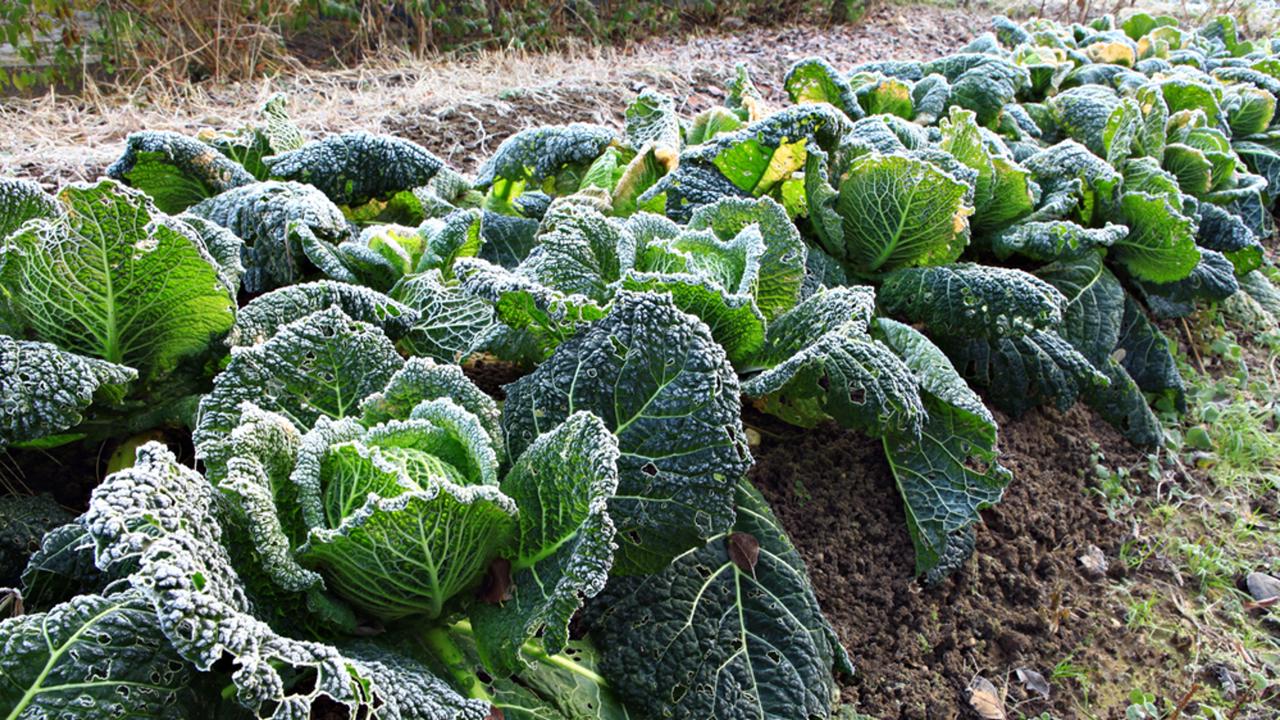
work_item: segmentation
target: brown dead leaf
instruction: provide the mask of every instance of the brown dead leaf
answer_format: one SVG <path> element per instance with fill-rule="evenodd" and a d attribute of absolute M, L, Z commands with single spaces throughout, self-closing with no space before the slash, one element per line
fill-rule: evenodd
<path fill-rule="evenodd" d="M 491 562 L 486 575 L 477 594 L 477 598 L 482 602 L 489 604 L 499 605 L 512 598 L 512 587 L 511 562 L 505 558 L 498 557 Z"/>
<path fill-rule="evenodd" d="M 732 562 L 741 570 L 754 576 L 755 567 L 758 560 L 760 550 L 759 541 L 752 535 L 748 533 L 731 533 L 727 539 L 727 552 Z"/>
<path fill-rule="evenodd" d="M 1007 716 L 1001 694 L 993 684 L 982 676 L 975 676 L 969 686 L 969 703 L 978 714 L 986 720 L 1006 720 Z"/>

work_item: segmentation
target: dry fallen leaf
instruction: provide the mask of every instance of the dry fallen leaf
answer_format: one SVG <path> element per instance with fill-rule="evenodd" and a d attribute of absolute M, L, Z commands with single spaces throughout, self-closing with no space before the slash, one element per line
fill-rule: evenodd
<path fill-rule="evenodd" d="M 759 541 L 750 533 L 731 533 L 727 540 L 727 549 L 730 559 L 740 570 L 753 576 L 760 551 Z"/>
<path fill-rule="evenodd" d="M 1077 558 L 1087 576 L 1093 579 L 1100 579 L 1106 575 L 1108 568 L 1108 563 L 1106 558 L 1101 549 L 1091 543 L 1082 555 Z"/>
<path fill-rule="evenodd" d="M 981 676 L 975 676 L 969 687 L 969 703 L 980 716 L 986 720 L 1006 720 L 1007 716 L 1004 709 L 1003 700 L 997 688 L 989 681 Z"/>
<path fill-rule="evenodd" d="M 1042 674 L 1035 670 L 1024 667 L 1016 669 L 1016 676 L 1026 689 L 1037 694 L 1046 699 L 1050 698 L 1050 693 L 1051 689 L 1049 684 Z"/>

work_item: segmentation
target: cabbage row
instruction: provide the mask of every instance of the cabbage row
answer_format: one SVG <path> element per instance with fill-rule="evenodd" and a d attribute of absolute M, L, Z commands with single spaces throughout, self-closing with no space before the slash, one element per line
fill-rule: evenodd
<path fill-rule="evenodd" d="M 831 718 L 839 673 L 853 670 L 818 605 L 799 555 L 746 474 L 751 466 L 742 402 L 803 428 L 830 420 L 881 440 L 902 498 L 919 574 L 936 583 L 972 554 L 978 511 L 999 501 L 1012 476 L 999 462 L 997 424 L 987 403 L 1014 417 L 1036 406 L 1087 403 L 1138 446 L 1159 447 L 1164 437 L 1154 410 L 1183 408 L 1183 382 L 1158 323 L 1241 292 L 1266 312 L 1280 301 L 1264 271 L 1280 164 L 1280 41 L 1245 42 L 1227 17 L 1194 31 L 1141 14 L 1076 26 L 1004 20 L 958 53 L 928 62 L 877 62 L 842 71 L 817 58 L 798 62 L 784 78 L 791 105 L 771 108 L 740 67 L 721 106 L 680 118 L 674 99 L 646 89 L 626 109 L 623 129 L 583 124 L 534 128 L 513 135 L 469 178 L 408 140 L 357 132 L 307 140 L 275 96 L 252 127 L 197 135 L 138 132 L 104 179 L 48 195 L 30 181 L 0 181 L 0 449 L 52 452 L 161 427 L 190 427 L 200 473 L 154 442 L 95 489 L 87 513 L 48 532 L 20 578 L 27 613 L 0 623 L 0 705 L 10 717 L 306 717 L 321 703 L 339 703 L 363 718 Z M 468 379 L 460 363 L 483 353 L 526 369 L 496 400 Z"/>

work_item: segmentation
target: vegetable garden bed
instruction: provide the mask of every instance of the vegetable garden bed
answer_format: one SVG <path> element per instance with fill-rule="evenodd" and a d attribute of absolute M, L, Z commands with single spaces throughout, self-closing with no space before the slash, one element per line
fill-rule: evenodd
<path fill-rule="evenodd" d="M 243 714 L 293 718 L 346 705 L 352 712 L 402 718 L 568 717 L 831 718 L 839 706 L 924 717 L 965 704 L 963 643 L 980 638 L 993 662 L 1074 649 L 1083 637 L 1038 612 L 1079 549 L 1110 521 L 1076 501 L 1090 452 L 1160 448 L 1165 432 L 1155 413 L 1185 409 L 1184 383 L 1159 323 L 1234 296 L 1275 320 L 1280 298 L 1269 278 L 1280 142 L 1273 130 L 1280 72 L 1271 42 L 1246 42 L 1225 17 L 1195 32 L 1143 14 L 1074 26 L 995 19 L 993 31 L 946 58 L 837 69 L 817 58 L 796 63 L 783 81 L 793 105 L 771 107 L 740 67 L 717 106 L 683 119 L 669 96 L 646 89 L 627 107 L 624 131 L 580 123 L 519 131 L 470 177 L 406 139 L 356 132 L 309 139 L 289 120 L 287 97 L 272 98 L 253 127 L 200 133 L 138 132 L 104 178 L 47 194 L 26 180 L 0 180 L 1 441 L 28 477 L 69 505 L 103 473 L 83 515 L 69 522 L 47 503 L 13 511 L 42 541 L 6 598 L 15 616 L 1 624 L 9 717 Z M 941 682 L 906 691 L 904 667 L 939 661 Z M 866 642 L 895 647 L 894 659 L 854 670 Z M 930 626 L 909 627 L 920 606 L 952 599 Z"/>

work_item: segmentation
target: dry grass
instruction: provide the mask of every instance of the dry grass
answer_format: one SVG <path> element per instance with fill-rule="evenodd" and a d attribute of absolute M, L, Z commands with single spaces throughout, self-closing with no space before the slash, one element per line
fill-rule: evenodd
<path fill-rule="evenodd" d="M 564 101 L 565 88 L 599 86 L 627 86 L 632 79 L 670 85 L 671 68 L 649 63 L 633 50 L 594 48 L 543 54 L 503 51 L 486 52 L 461 60 L 431 62 L 386 58 L 353 68 L 331 71 L 301 70 L 290 75 L 248 83 L 171 86 L 153 84 L 131 88 L 93 88 L 79 97 L 52 92 L 34 99 L 7 99 L 0 103 L 0 173 L 40 179 L 92 180 L 119 152 L 127 134 L 137 130 L 169 130 L 191 134 L 204 127 L 234 128 L 252 120 L 262 102 L 275 92 L 286 91 L 291 97 L 291 113 L 300 126 L 315 133 L 362 129 L 376 131 L 403 120 L 408 112 L 428 108 L 462 107 L 479 104 L 491 105 L 505 96 L 532 94 L 551 106 Z"/>
<path fill-rule="evenodd" d="M 914 6 L 906 19 L 902 8 L 883 6 L 858 26 L 753 28 L 724 27 L 721 31 L 643 41 L 619 48 L 580 44 L 557 52 L 489 51 L 458 58 L 429 61 L 387 52 L 356 67 L 324 71 L 302 70 L 261 81 L 173 85 L 153 80 L 130 87 L 91 87 L 79 97 L 53 92 L 33 99 L 0 99 L 0 174 L 35 179 L 52 188 L 66 181 L 93 180 L 120 154 L 127 134 L 140 130 L 169 130 L 191 135 L 205 127 L 233 129 L 253 120 L 262 102 L 277 91 L 289 93 L 291 114 L 299 126 L 312 135 L 359 129 L 396 134 L 420 143 L 462 171 L 470 171 L 510 133 L 529 126 L 580 121 L 617 125 L 628 98 L 647 85 L 673 95 L 687 115 L 719 101 L 721 81 L 740 60 L 751 65 L 758 85 L 772 100 L 782 99 L 781 79 L 788 65 L 804 56 L 823 55 L 841 68 L 870 59 L 933 57 L 953 50 L 987 27 L 987 11 Z"/>

